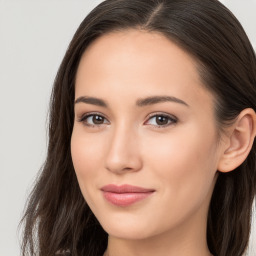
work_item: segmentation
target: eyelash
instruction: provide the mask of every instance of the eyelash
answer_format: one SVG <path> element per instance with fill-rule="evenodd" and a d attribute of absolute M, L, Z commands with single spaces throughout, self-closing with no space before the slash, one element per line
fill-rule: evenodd
<path fill-rule="evenodd" d="M 168 119 L 168 124 L 162 125 L 150 125 L 156 127 L 159 129 L 167 127 L 171 125 L 175 125 L 178 121 L 178 119 L 174 116 L 168 114 L 162 113 L 156 113 L 152 114 L 148 117 L 147 122 L 151 119 L 154 118 L 159 117 L 163 117 Z M 100 128 L 105 123 L 101 124 L 90 124 L 85 120 L 91 117 L 97 116 L 102 118 L 106 120 L 107 120 L 102 114 L 95 112 L 92 113 L 90 113 L 83 115 L 80 119 L 79 117 L 78 122 L 81 122 L 86 126 L 94 128 Z"/>
<path fill-rule="evenodd" d="M 156 127 L 157 127 L 157 129 L 165 128 L 171 126 L 171 125 L 175 125 L 178 121 L 178 120 L 175 116 L 163 113 L 153 113 L 155 114 L 151 114 L 148 118 L 146 122 L 148 122 L 150 119 L 158 117 L 162 117 L 167 118 L 168 122 L 167 124 L 163 125 L 150 125 Z"/>
<path fill-rule="evenodd" d="M 92 113 L 84 114 L 80 119 L 79 117 L 78 122 L 81 122 L 86 126 L 94 128 L 97 127 L 95 128 L 99 128 L 103 125 L 105 124 L 88 124 L 86 121 L 87 118 L 97 116 L 102 117 L 102 118 L 107 120 L 102 114 L 95 112 Z"/>

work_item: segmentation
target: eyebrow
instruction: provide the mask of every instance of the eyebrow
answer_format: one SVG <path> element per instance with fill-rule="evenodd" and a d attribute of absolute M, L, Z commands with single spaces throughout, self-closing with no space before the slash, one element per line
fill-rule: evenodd
<path fill-rule="evenodd" d="M 75 100 L 75 104 L 83 102 L 81 103 L 85 103 L 99 106 L 104 107 L 108 107 L 108 104 L 103 100 L 98 98 L 92 97 L 80 96 L 82 97 L 80 97 Z"/>
<path fill-rule="evenodd" d="M 173 102 L 185 105 L 186 106 L 190 106 L 187 103 L 182 100 L 172 96 L 151 96 L 143 99 L 139 99 L 136 101 L 136 105 L 139 106 L 143 106 L 155 104 L 165 102 Z"/>
<path fill-rule="evenodd" d="M 136 105 L 140 107 L 151 105 L 159 103 L 168 102 L 173 102 L 181 104 L 189 107 L 189 105 L 184 101 L 178 98 L 171 96 L 151 96 L 141 99 L 139 99 L 136 101 Z M 108 108 L 108 104 L 103 100 L 98 98 L 93 97 L 81 96 L 75 100 L 75 104 L 80 103 L 85 103 L 94 105 L 102 107 Z"/>

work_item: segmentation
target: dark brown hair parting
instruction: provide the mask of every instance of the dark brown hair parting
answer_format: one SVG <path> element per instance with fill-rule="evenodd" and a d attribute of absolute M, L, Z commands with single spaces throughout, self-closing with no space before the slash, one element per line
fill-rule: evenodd
<path fill-rule="evenodd" d="M 181 47 L 198 62 L 200 75 L 205 85 L 216 97 L 216 120 L 220 129 L 236 118 L 243 109 L 248 108 L 256 109 L 256 60 L 254 51 L 241 25 L 229 10 L 216 0 L 107 0 L 98 5 L 82 22 L 76 32 L 68 48 L 55 79 L 51 99 L 49 122 L 49 139 L 47 157 L 28 201 L 23 219 L 24 229 L 22 248 L 23 255 L 53 256 L 59 254 L 77 256 L 102 256 L 107 245 L 107 235 L 98 222 L 86 203 L 80 191 L 71 158 L 70 143 L 74 118 L 74 89 L 76 72 L 81 57 L 87 46 L 100 36 L 109 32 L 133 28 L 161 33 Z M 241 256 L 247 248 L 250 233 L 252 204 L 256 191 L 256 145 L 254 141 L 253 147 L 248 157 L 242 165 L 232 172 L 219 174 L 210 205 L 208 217 L 207 234 L 208 247 L 214 256 Z"/>

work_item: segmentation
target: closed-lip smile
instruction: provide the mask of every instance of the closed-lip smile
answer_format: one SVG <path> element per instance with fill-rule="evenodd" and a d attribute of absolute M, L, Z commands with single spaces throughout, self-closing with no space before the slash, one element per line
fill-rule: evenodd
<path fill-rule="evenodd" d="M 128 206 L 144 199 L 148 197 L 154 193 L 155 191 L 154 189 L 142 188 L 143 187 L 133 186 L 128 184 L 120 185 L 120 186 L 112 184 L 108 184 L 110 185 L 102 186 L 101 190 L 105 199 L 112 204 L 118 206 Z"/>

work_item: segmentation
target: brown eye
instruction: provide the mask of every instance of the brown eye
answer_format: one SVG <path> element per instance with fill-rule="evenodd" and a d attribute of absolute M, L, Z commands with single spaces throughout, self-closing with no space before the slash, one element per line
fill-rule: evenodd
<path fill-rule="evenodd" d="M 158 114 L 150 117 L 146 123 L 147 124 L 158 127 L 159 128 L 163 128 L 177 123 L 177 118 L 170 115 L 162 114 Z"/>
<path fill-rule="evenodd" d="M 104 124 L 108 124 L 109 123 L 107 119 L 104 117 L 100 115 L 96 114 L 89 114 L 84 116 L 79 120 L 79 121 L 83 123 L 84 125 L 93 127 L 94 126 L 99 126 Z"/>
<path fill-rule="evenodd" d="M 103 124 L 104 122 L 104 118 L 98 115 L 94 115 L 92 119 L 93 123 L 96 124 Z"/>
<path fill-rule="evenodd" d="M 164 125 L 168 124 L 169 120 L 167 117 L 163 116 L 156 116 L 156 121 L 157 125 Z"/>

